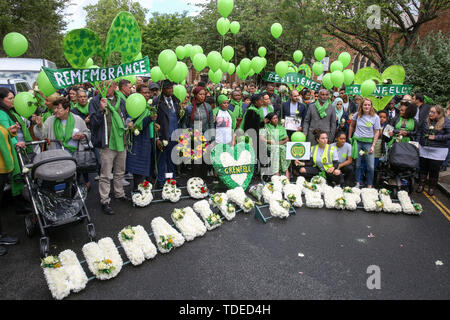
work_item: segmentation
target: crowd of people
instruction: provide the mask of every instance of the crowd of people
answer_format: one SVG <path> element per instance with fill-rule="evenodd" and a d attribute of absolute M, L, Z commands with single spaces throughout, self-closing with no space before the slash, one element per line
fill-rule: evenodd
<path fill-rule="evenodd" d="M 377 112 L 370 99 L 346 95 L 344 87 L 335 92 L 324 89 L 318 91 L 289 89 L 286 85 L 246 83 L 223 83 L 219 85 L 197 81 L 186 87 L 188 93 L 184 102 L 174 96 L 174 84 L 166 79 L 158 84 L 140 76 L 134 85 L 127 80 L 111 81 L 106 97 L 102 97 L 92 86 L 87 84 L 60 91 L 46 98 L 34 115 L 25 120 L 14 109 L 14 91 L 0 87 L 0 202 L 6 185 L 10 185 L 16 211 L 20 214 L 31 211 L 21 193 L 25 185 L 20 178 L 21 171 L 17 158 L 17 152 L 35 153 L 41 150 L 25 144 L 34 140 L 57 139 L 70 154 L 81 148 L 92 148 L 97 158 L 97 177 L 101 206 L 105 214 L 114 215 L 110 195 L 112 179 L 114 197 L 121 201 L 132 201 L 124 188 L 132 178 L 132 193 L 144 181 L 151 181 L 158 189 L 162 188 L 167 178 L 185 174 L 204 178 L 217 176 L 211 166 L 197 160 L 192 163 L 175 164 L 173 156 L 179 143 L 177 133 L 179 129 L 197 130 L 209 142 L 209 148 L 202 151 L 205 159 L 215 144 L 227 144 L 232 146 L 242 141 L 251 143 L 260 162 L 264 162 L 261 155 L 268 154 L 270 158 L 269 174 L 302 175 L 308 178 L 321 174 L 331 184 L 344 186 L 373 187 L 375 173 L 380 162 L 385 160 L 388 151 L 394 143 L 416 141 L 420 146 L 420 159 L 418 192 L 422 192 L 428 179 L 429 183 L 428 194 L 433 195 L 439 176 L 439 171 L 448 168 L 450 132 L 449 107 L 427 104 L 423 93 L 394 97 L 385 109 Z M 311 158 L 307 162 L 286 160 L 286 146 L 295 132 L 302 132 L 311 144 Z M 142 94 L 147 102 L 147 109 L 137 118 L 133 119 L 127 114 L 126 99 L 133 93 Z M 17 243 L 18 239 L 4 233 L 0 226 L 0 256 L 6 253 L 5 245 Z M 91 183 L 89 175 L 85 173 L 79 176 L 79 183 L 84 183 L 89 190 Z M 297 130 L 285 126 L 288 117 L 296 120 Z M 60 148 L 59 144 L 51 144 L 49 148 Z M 393 130 L 385 130 L 388 125 Z"/>

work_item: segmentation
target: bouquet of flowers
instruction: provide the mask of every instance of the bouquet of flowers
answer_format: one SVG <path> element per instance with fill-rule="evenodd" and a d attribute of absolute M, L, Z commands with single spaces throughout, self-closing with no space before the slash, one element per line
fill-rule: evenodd
<path fill-rule="evenodd" d="M 195 202 L 193 207 L 196 212 L 200 214 L 204 221 L 204 223 L 206 227 L 209 231 L 214 229 L 218 227 L 223 223 L 221 217 L 218 215 L 213 213 L 211 209 L 207 200 L 202 200 L 197 202 Z"/>
<path fill-rule="evenodd" d="M 179 247 L 184 244 L 185 240 L 183 236 L 175 229 L 171 226 L 161 217 L 157 217 L 152 220 L 151 225 L 156 241 L 157 239 L 157 244 L 158 250 L 162 253 L 166 253 L 170 252 L 174 248 Z"/>
<path fill-rule="evenodd" d="M 289 183 L 289 184 L 284 185 L 283 190 L 285 199 L 289 201 L 293 206 L 298 207 L 302 207 L 303 203 L 302 198 L 302 190 L 298 185 Z"/>
<path fill-rule="evenodd" d="M 134 193 L 132 196 L 133 205 L 139 207 L 145 207 L 149 205 L 153 199 L 152 190 L 152 184 L 147 181 L 142 182 L 144 183 L 139 184 L 138 189 L 139 192 Z"/>
<path fill-rule="evenodd" d="M 342 189 L 338 188 L 334 189 L 334 188 L 325 184 L 322 187 L 323 192 L 324 196 L 324 201 L 326 208 L 331 209 L 335 209 L 336 207 L 336 203 L 338 198 L 342 197 Z"/>
<path fill-rule="evenodd" d="M 205 226 L 202 222 L 190 207 L 187 207 L 183 209 L 174 209 L 171 215 L 172 220 L 176 226 L 181 232 L 186 241 L 190 241 L 194 240 L 197 236 L 203 236 L 207 230 Z"/>
<path fill-rule="evenodd" d="M 151 259 L 155 257 L 157 253 L 156 247 L 155 246 L 150 239 L 145 229 L 141 226 L 132 227 L 128 226 L 119 232 L 118 237 L 119 241 L 125 252 L 130 261 L 134 266 L 142 264 L 146 259 Z"/>
<path fill-rule="evenodd" d="M 379 198 L 383 205 L 382 209 L 384 212 L 391 213 L 397 213 L 402 212 L 402 208 L 400 204 L 396 203 L 393 203 L 391 197 L 390 198 L 391 191 L 388 190 L 383 188 L 379 192 Z"/>
<path fill-rule="evenodd" d="M 229 203 L 228 196 L 224 193 L 216 193 L 210 197 L 209 203 L 213 208 L 215 207 L 219 208 L 219 209 L 221 213 L 228 221 L 232 220 L 235 216 L 236 214 L 236 210 L 234 205 L 230 202 Z"/>
<path fill-rule="evenodd" d="M 55 299 L 60 300 L 68 296 L 71 291 L 76 292 L 83 290 L 86 286 L 88 279 L 75 253 L 70 250 L 65 250 L 58 255 L 60 256 L 49 256 L 41 260 L 41 264 L 47 284 L 50 290 L 52 295 Z"/>
<path fill-rule="evenodd" d="M 339 210 L 344 210 L 346 206 L 346 201 L 344 197 L 340 197 L 336 199 L 336 201 L 335 208 Z"/>
<path fill-rule="evenodd" d="M 271 177 L 271 181 L 273 185 L 273 191 L 275 191 L 282 192 L 283 188 L 283 185 L 282 180 L 285 181 L 282 176 L 277 176 L 275 175 Z M 283 177 L 287 179 L 285 176 Z M 286 181 L 289 182 L 289 180 Z"/>
<path fill-rule="evenodd" d="M 91 242 L 83 246 L 82 250 L 85 257 L 90 271 L 100 280 L 108 280 L 113 278 L 117 276 L 123 266 L 123 262 L 121 257 L 112 239 L 108 237 L 101 239 L 98 243 L 94 242 Z"/>
<path fill-rule="evenodd" d="M 414 205 L 410 198 L 408 193 L 403 190 L 398 192 L 398 199 L 400 202 L 400 204 L 404 213 L 414 215 L 420 215 L 422 212 L 422 207 L 419 203 Z"/>
<path fill-rule="evenodd" d="M 189 179 L 187 183 L 187 189 L 190 196 L 195 199 L 203 199 L 209 196 L 209 190 L 206 185 L 204 181 L 200 178 L 196 177 Z"/>
<path fill-rule="evenodd" d="M 249 213 L 254 207 L 254 203 L 250 198 L 246 196 L 244 189 L 241 187 L 239 187 L 234 189 L 228 190 L 226 194 L 230 200 L 237 204 L 245 213 Z"/>
<path fill-rule="evenodd" d="M 179 144 L 177 147 L 177 151 L 179 151 L 179 157 L 189 159 L 194 161 L 202 158 L 204 152 L 206 152 L 206 148 L 210 145 L 205 138 L 198 129 L 193 130 L 189 128 L 185 134 L 179 136 L 178 140 Z M 192 140 L 194 143 L 194 150 L 191 149 L 191 144 Z"/>
<path fill-rule="evenodd" d="M 176 181 L 172 179 L 168 179 L 165 184 L 163 188 L 162 195 L 163 200 L 168 200 L 174 203 L 178 202 L 180 200 L 181 196 L 181 191 L 178 187 L 177 189 Z"/>
<path fill-rule="evenodd" d="M 284 218 L 290 217 L 289 216 L 289 211 L 291 207 L 291 204 L 287 201 L 282 199 L 280 200 L 274 199 L 276 198 L 272 198 L 270 199 L 269 208 L 270 212 L 273 217 Z"/>
<path fill-rule="evenodd" d="M 249 188 L 249 193 L 256 199 L 258 204 L 262 204 L 261 199 L 262 201 L 263 195 L 263 191 L 264 185 L 262 184 L 256 184 L 258 185 L 254 185 Z"/>

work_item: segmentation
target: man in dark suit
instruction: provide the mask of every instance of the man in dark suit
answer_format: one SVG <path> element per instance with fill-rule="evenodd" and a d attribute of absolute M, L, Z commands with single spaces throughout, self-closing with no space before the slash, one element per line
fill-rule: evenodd
<path fill-rule="evenodd" d="M 271 83 L 269 83 L 266 88 L 266 91 L 269 96 L 271 100 L 272 105 L 274 109 L 274 111 L 278 116 L 279 120 L 280 119 L 282 118 L 281 113 L 281 97 L 274 93 L 275 92 L 275 88 L 273 84 Z"/>
<path fill-rule="evenodd" d="M 307 106 L 300 102 L 300 93 L 296 90 L 292 90 L 290 94 L 290 100 L 282 104 L 283 116 L 284 120 L 287 116 L 301 119 L 301 125 L 297 129 L 297 131 L 303 131 L 303 123 L 306 116 L 307 110 Z M 287 130 L 288 133 L 289 139 L 295 131 Z"/>
<path fill-rule="evenodd" d="M 418 123 L 418 128 L 420 129 L 428 117 L 431 106 L 427 104 L 424 103 L 425 99 L 423 94 L 417 93 L 416 93 L 412 102 L 413 102 L 418 106 L 418 110 L 416 114 L 415 119 Z M 420 132 L 420 131 L 421 130 L 417 131 Z"/>
<path fill-rule="evenodd" d="M 389 122 L 393 119 L 394 119 L 399 115 L 399 111 L 395 106 L 395 99 L 392 99 L 388 104 L 385 109 L 388 115 L 388 122 Z"/>
<path fill-rule="evenodd" d="M 173 83 L 165 79 L 162 86 L 162 94 L 153 100 L 153 105 L 157 107 L 157 120 L 156 122 L 160 127 L 156 140 L 156 145 L 158 150 L 157 154 L 158 160 L 157 166 L 158 170 L 157 183 L 157 188 L 162 188 L 166 179 L 166 173 L 172 173 L 175 179 L 175 169 L 174 164 L 171 158 L 172 149 L 177 145 L 177 141 L 172 141 L 171 137 L 173 132 L 177 130 L 179 126 L 180 112 L 180 102 L 173 94 Z"/>

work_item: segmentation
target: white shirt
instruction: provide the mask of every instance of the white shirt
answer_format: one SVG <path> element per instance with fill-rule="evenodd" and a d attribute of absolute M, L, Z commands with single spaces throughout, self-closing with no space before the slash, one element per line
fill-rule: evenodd
<path fill-rule="evenodd" d="M 290 116 L 295 116 L 298 109 L 298 103 L 293 104 L 291 101 L 290 106 Z"/>
<path fill-rule="evenodd" d="M 343 107 L 345 113 L 346 112 L 348 111 L 349 103 L 348 101 L 347 103 L 343 103 Z"/>
<path fill-rule="evenodd" d="M 216 142 L 219 143 L 228 144 L 232 142 L 232 119 L 228 111 L 219 110 L 216 117 Z"/>

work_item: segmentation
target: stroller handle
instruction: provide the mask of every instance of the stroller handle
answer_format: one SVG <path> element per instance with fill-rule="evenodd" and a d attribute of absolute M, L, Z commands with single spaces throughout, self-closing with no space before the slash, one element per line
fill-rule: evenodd
<path fill-rule="evenodd" d="M 63 145 L 61 141 L 56 139 L 43 139 L 45 140 L 34 141 L 25 143 L 26 148 L 27 146 L 42 145 L 44 144 L 49 145 L 52 143 L 58 143 L 62 146 Z M 16 149 L 18 150 L 20 149 L 16 144 Z"/>

